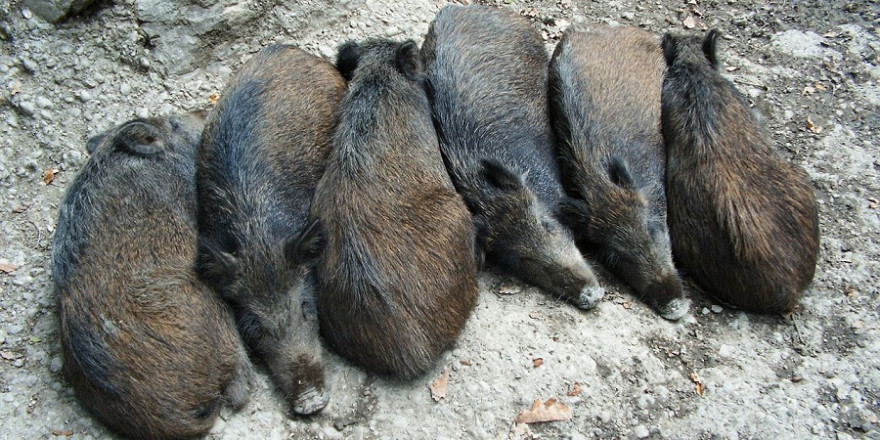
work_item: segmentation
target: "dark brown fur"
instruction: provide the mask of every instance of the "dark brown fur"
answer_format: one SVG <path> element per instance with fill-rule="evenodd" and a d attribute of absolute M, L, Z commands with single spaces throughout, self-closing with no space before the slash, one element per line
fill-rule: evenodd
<path fill-rule="evenodd" d="M 668 147 L 667 184 L 669 200 L 669 220 L 673 249 L 677 263 L 707 291 L 721 299 L 747 310 L 782 313 L 791 312 L 814 275 L 819 247 L 818 211 L 809 177 L 803 169 L 782 159 L 753 115 L 741 94 L 718 73 L 715 46 L 718 33 L 712 30 L 705 38 L 664 36 L 663 48 L 670 69 L 663 84 L 663 133 Z"/>
<path fill-rule="evenodd" d="M 53 275 L 58 302 L 64 369 L 83 405 L 114 430 L 132 438 L 157 439 L 204 435 L 211 427 L 224 400 L 238 407 L 248 399 L 250 366 L 229 310 L 217 296 L 198 280 L 191 267 L 196 255 L 196 224 L 195 151 L 200 123 L 191 126 L 178 118 L 130 121 L 89 142 L 94 154 L 73 181 L 61 207 L 58 225 L 53 241 Z"/>
<path fill-rule="evenodd" d="M 684 299 L 682 285 L 672 261 L 666 211 L 665 182 L 665 151 L 660 129 L 660 92 L 665 65 L 658 38 L 641 29 L 594 24 L 589 26 L 572 26 L 566 31 L 556 49 L 550 67 L 550 91 L 551 107 L 557 132 L 565 187 L 574 200 L 563 204 L 566 218 L 584 248 L 593 252 L 622 279 L 633 287 L 637 293 L 667 319 L 680 319 L 688 310 L 689 301 Z"/>
<path fill-rule="evenodd" d="M 310 268 L 287 258 L 285 250 L 304 230 L 315 187 L 326 166 L 338 106 L 345 89 L 344 81 L 332 64 L 292 46 L 273 45 L 255 55 L 230 82 L 207 122 L 199 154 L 199 274 L 233 306 L 241 334 L 256 355 L 265 361 L 275 382 L 295 413 L 310 414 L 321 409 L 328 403 L 314 300 L 314 277 Z"/>
<path fill-rule="evenodd" d="M 541 288 L 555 297 L 569 301 L 584 309 L 591 309 L 603 298 L 604 291 L 576 245 L 571 232 L 557 220 L 557 211 L 564 195 L 548 111 L 547 90 L 548 57 L 540 36 L 527 20 L 513 12 L 494 7 L 448 5 L 437 14 L 426 35 L 421 53 L 426 63 L 426 80 L 432 101 L 433 117 L 440 136 L 440 147 L 453 182 L 474 216 L 478 245 L 488 264 Z"/>
<path fill-rule="evenodd" d="M 349 43 L 340 50 L 338 67 L 351 82 L 341 110 L 340 121 L 326 173 L 320 181 L 312 207 L 316 230 L 303 236 L 299 253 L 316 257 L 319 286 L 318 303 L 322 336 L 342 355 L 373 372 L 413 378 L 430 368 L 440 353 L 453 344 L 475 304 L 478 295 L 471 216 L 445 171 L 431 120 L 429 103 L 419 80 L 420 65 L 416 44 L 372 41 L 359 45 Z"/>

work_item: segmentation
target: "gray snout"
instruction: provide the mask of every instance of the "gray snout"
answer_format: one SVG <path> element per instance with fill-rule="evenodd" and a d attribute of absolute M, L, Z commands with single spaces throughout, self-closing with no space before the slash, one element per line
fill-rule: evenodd
<path fill-rule="evenodd" d="M 323 390 L 319 390 L 315 388 L 309 388 L 297 398 L 293 406 L 293 410 L 296 414 L 303 415 L 310 415 L 320 411 L 329 403 L 329 395 Z"/>
<path fill-rule="evenodd" d="M 575 302 L 576 306 L 584 310 L 593 309 L 604 296 L 605 292 L 605 288 L 598 286 L 589 286 L 582 289 Z"/>

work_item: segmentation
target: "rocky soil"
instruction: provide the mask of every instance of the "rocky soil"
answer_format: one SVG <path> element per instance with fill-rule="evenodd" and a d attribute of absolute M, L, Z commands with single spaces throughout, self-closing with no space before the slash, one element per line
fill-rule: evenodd
<path fill-rule="evenodd" d="M 675 324 L 660 319 L 606 272 L 601 273 L 610 293 L 597 309 L 585 312 L 558 302 L 531 287 L 489 273 L 482 275 L 480 303 L 458 343 L 427 376 L 407 383 L 371 376 L 329 354 L 331 402 L 327 410 L 312 418 L 289 417 L 264 374 L 250 403 L 239 413 L 224 412 L 209 438 L 350 438 L 354 439 L 463 438 L 616 438 L 731 439 L 880 438 L 880 146 L 880 7 L 871 1 L 769 0 L 610 0 L 498 0 L 498 5 L 527 15 L 544 36 L 549 50 L 570 23 L 601 21 L 641 26 L 656 32 L 721 30 L 720 54 L 725 71 L 762 115 L 782 155 L 809 171 L 820 205 L 822 248 L 814 282 L 793 317 L 761 316 L 725 308 L 691 286 L 692 314 Z M 442 0 L 303 0 L 125 0 L 53 7 L 50 0 L 0 0 L 0 310 L 0 438 L 105 438 L 113 436 L 80 407 L 60 372 L 61 363 L 54 300 L 50 285 L 49 246 L 64 189 L 87 158 L 85 139 L 129 119 L 209 107 L 233 71 L 264 45 L 274 42 L 294 43 L 328 58 L 343 40 L 380 36 L 420 41 Z M 515 425 L 516 416 L 538 399 L 556 398 L 571 409 L 571 420 L 533 425 Z M 450 372 L 444 399 L 433 400 L 428 386 L 445 371 Z M 69 8 L 84 10 L 53 23 L 47 22 Z"/>

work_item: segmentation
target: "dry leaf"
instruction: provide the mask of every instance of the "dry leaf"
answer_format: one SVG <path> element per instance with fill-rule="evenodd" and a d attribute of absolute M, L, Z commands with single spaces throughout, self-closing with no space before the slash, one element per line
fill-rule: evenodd
<path fill-rule="evenodd" d="M 544 362 L 543 358 L 536 358 L 534 359 L 533 360 L 533 368 L 536 368 L 541 366 Z"/>
<path fill-rule="evenodd" d="M 880 204 L 876 198 L 871 197 L 867 199 L 869 203 L 868 208 L 871 209 L 877 209 Z"/>
<path fill-rule="evenodd" d="M 827 89 L 826 88 L 824 84 L 820 82 L 817 82 L 815 85 L 815 89 L 819 91 L 823 91 Z"/>
<path fill-rule="evenodd" d="M 219 95 L 218 93 L 214 93 L 208 96 L 208 100 L 212 105 L 216 105 L 219 99 Z"/>
<path fill-rule="evenodd" d="M 460 361 L 459 361 L 461 365 L 466 366 L 471 366 L 471 362 L 466 360 L 462 360 Z"/>
<path fill-rule="evenodd" d="M 823 37 L 828 38 L 832 38 L 837 37 L 838 34 L 834 32 L 829 32 L 825 34 L 824 33 Z"/>
<path fill-rule="evenodd" d="M 550 398 L 545 402 L 540 399 L 535 400 L 529 409 L 521 412 L 516 419 L 515 423 L 537 423 L 568 420 L 572 418 L 571 409 L 554 398 Z"/>
<path fill-rule="evenodd" d="M 703 385 L 699 377 L 696 372 L 691 372 L 690 375 L 690 379 L 694 382 L 695 386 L 695 390 L 698 395 L 702 397 L 703 395 Z"/>
<path fill-rule="evenodd" d="M 56 168 L 48 168 L 44 170 L 43 176 L 43 180 L 46 185 L 47 185 L 51 184 L 54 179 L 56 175 L 56 174 L 60 172 L 60 170 Z"/>
<path fill-rule="evenodd" d="M 60 430 L 56 429 L 51 431 L 52 435 L 55 436 L 63 436 L 68 437 L 73 435 L 73 431 L 69 430 Z"/>
<path fill-rule="evenodd" d="M 806 127 L 809 131 L 813 133 L 818 134 L 822 132 L 822 128 L 814 124 L 810 117 L 808 117 L 806 123 Z"/>
<path fill-rule="evenodd" d="M 693 29 L 696 25 L 696 21 L 694 17 L 690 15 L 689 15 L 683 20 L 683 24 L 685 28 L 689 29 Z"/>
<path fill-rule="evenodd" d="M 622 305 L 625 309 L 629 310 L 630 309 L 632 304 L 631 303 L 630 301 L 625 301 Z"/>
<path fill-rule="evenodd" d="M 541 316 L 538 313 L 534 312 L 529 312 L 528 315 L 531 319 L 537 319 Z"/>
<path fill-rule="evenodd" d="M 9 351 L 0 351 L 0 358 L 4 359 L 5 360 L 12 361 L 20 357 L 16 355 L 16 353 Z"/>
<path fill-rule="evenodd" d="M 575 381 L 571 389 L 567 394 L 568 396 L 572 397 L 577 396 L 581 392 L 581 388 L 579 383 Z"/>
<path fill-rule="evenodd" d="M 431 383 L 430 388 L 431 395 L 432 399 L 436 402 L 446 397 L 447 387 L 449 376 L 449 371 L 444 369 L 444 372 L 436 379 Z"/>
<path fill-rule="evenodd" d="M 7 273 L 5 274 L 10 274 L 16 271 L 17 270 L 17 266 L 16 266 L 9 264 L 0 263 L 0 272 Z"/>

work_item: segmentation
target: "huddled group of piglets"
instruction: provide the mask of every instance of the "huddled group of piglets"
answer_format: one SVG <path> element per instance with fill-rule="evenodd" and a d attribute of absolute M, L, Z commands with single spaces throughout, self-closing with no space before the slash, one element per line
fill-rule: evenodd
<path fill-rule="evenodd" d="M 335 65 L 292 46 L 271 46 L 256 55 L 236 74 L 205 121 L 189 116 L 132 120 L 88 141 L 91 158 L 71 184 L 60 210 L 52 257 L 65 371 L 83 405 L 116 431 L 135 438 L 195 437 L 210 429 L 221 405 L 243 406 L 254 381 L 249 356 L 261 361 L 295 414 L 312 414 L 328 404 L 319 334 L 330 348 L 371 372 L 409 378 L 423 374 L 456 339 L 478 299 L 477 271 L 485 264 L 519 278 L 583 309 L 593 308 L 605 293 L 581 251 L 604 263 L 664 318 L 676 321 L 688 312 L 679 269 L 711 295 L 746 310 L 789 313 L 814 274 L 818 249 L 817 209 L 807 173 L 779 157 L 738 91 L 717 72 L 716 31 L 704 37 L 658 37 L 640 29 L 599 25 L 569 27 L 550 60 L 538 34 L 523 17 L 497 8 L 449 6 L 437 13 L 423 44 L 377 40 L 341 45 Z"/>

